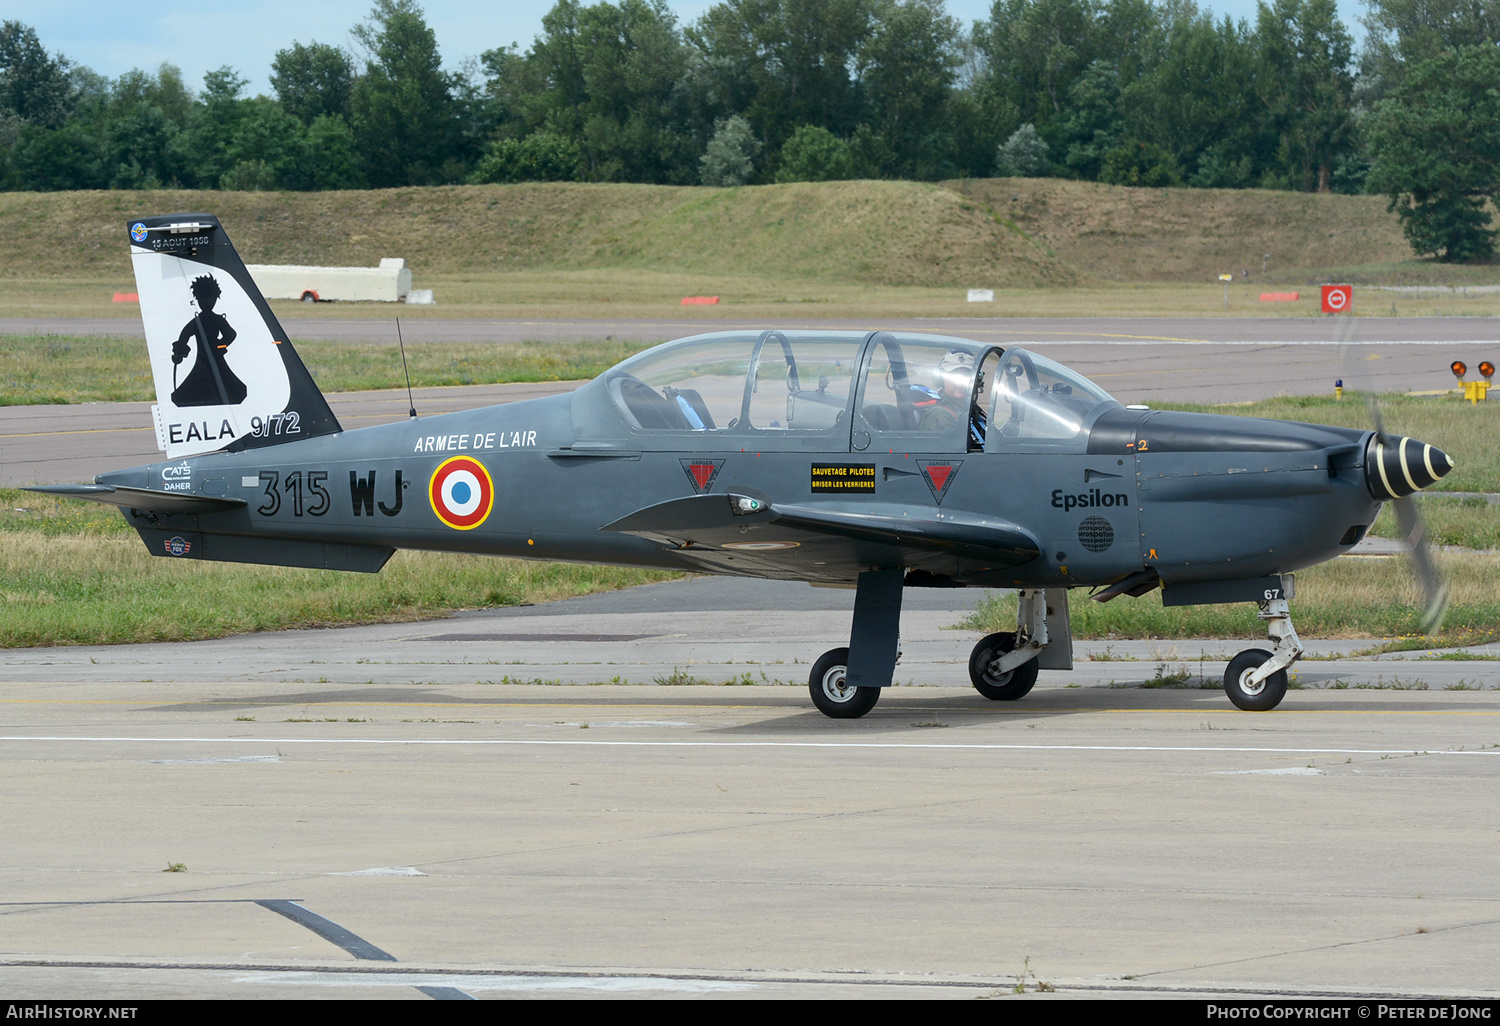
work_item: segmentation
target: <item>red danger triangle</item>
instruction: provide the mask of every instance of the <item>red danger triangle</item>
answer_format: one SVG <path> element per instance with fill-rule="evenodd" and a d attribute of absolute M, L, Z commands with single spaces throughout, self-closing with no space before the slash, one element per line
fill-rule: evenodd
<path fill-rule="evenodd" d="M 933 488 L 939 493 L 942 493 L 953 470 L 952 466 L 942 466 L 932 465 L 925 469 Z"/>
<path fill-rule="evenodd" d="M 713 463 L 701 464 L 690 464 L 690 471 L 697 484 L 700 493 L 706 487 L 713 476 L 716 469 Z"/>

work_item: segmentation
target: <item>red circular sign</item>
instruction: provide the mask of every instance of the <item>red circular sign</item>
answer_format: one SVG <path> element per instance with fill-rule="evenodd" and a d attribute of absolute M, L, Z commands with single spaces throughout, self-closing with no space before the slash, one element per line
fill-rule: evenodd
<path fill-rule="evenodd" d="M 1337 313 L 1344 312 L 1352 307 L 1352 285 L 1324 285 L 1321 290 L 1322 310 L 1327 313 Z"/>

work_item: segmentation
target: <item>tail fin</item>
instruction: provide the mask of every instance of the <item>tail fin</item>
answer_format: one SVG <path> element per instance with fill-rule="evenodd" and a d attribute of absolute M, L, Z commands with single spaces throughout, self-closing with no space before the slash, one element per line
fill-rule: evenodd
<path fill-rule="evenodd" d="M 178 214 L 137 219 L 128 223 L 131 251 L 157 399 L 153 412 L 160 447 L 171 459 L 223 449 L 236 450 L 277 444 L 342 430 L 215 216 L 203 214 Z"/>

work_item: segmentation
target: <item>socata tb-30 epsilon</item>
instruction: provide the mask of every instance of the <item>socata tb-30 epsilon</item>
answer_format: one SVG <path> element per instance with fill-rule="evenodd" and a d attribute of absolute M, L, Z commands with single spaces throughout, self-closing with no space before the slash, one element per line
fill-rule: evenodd
<path fill-rule="evenodd" d="M 214 216 L 191 214 L 142 218 L 127 225 L 158 402 L 152 412 L 167 461 L 100 475 L 94 484 L 35 489 L 117 505 L 155 556 L 377 572 L 398 547 L 663 568 L 856 587 L 850 643 L 818 658 L 809 680 L 813 703 L 829 717 L 863 716 L 893 679 L 904 587 L 1019 589 L 1018 629 L 983 638 L 969 659 L 972 685 L 988 699 L 1015 700 L 1029 692 L 1040 668 L 1071 669 L 1068 590 L 1091 587 L 1099 601 L 1161 589 L 1166 605 L 1256 601 L 1275 646 L 1240 652 L 1224 674 L 1227 696 L 1243 710 L 1273 709 L 1286 692 L 1286 668 L 1303 650 L 1290 621 L 1291 572 L 1345 553 L 1366 533 L 1384 501 L 1401 500 L 1449 472 L 1450 459 L 1429 445 L 1372 431 L 1125 407 L 1079 374 L 1022 348 L 1001 348 L 956 338 L 888 332 L 737 331 L 679 339 L 636 355 L 570 394 L 343 431 Z"/>

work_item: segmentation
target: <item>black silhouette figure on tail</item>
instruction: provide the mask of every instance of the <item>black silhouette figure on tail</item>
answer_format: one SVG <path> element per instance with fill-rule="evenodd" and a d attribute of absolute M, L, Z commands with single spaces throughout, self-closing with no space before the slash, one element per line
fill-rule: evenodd
<path fill-rule="evenodd" d="M 172 402 L 179 407 L 235 405 L 243 401 L 247 393 L 246 386 L 234 373 L 225 360 L 228 347 L 235 341 L 237 334 L 224 317 L 213 309 L 221 294 L 220 286 L 211 275 L 203 275 L 193 280 L 190 287 L 200 311 L 185 326 L 173 347 L 174 385 L 177 367 L 186 359 L 190 351 L 190 339 L 197 342 L 197 357 L 186 378 L 172 393 Z"/>

